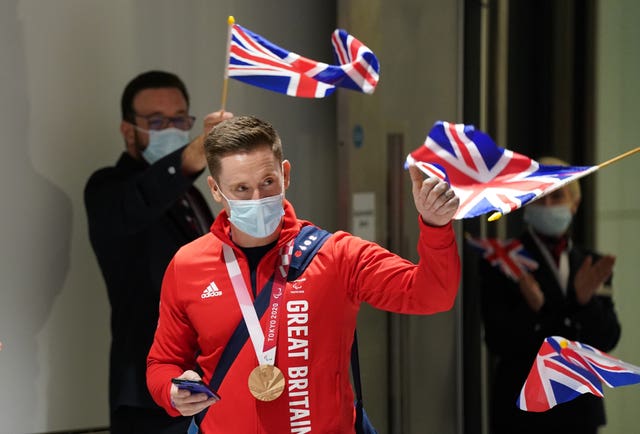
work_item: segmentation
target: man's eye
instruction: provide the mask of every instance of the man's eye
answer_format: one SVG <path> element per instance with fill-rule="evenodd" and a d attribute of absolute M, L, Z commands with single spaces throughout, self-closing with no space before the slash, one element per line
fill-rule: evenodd
<path fill-rule="evenodd" d="M 150 126 L 153 130 L 154 127 L 159 128 L 163 126 L 164 124 L 164 118 L 160 117 L 161 118 L 149 118 L 148 120 L 149 128 Z"/>

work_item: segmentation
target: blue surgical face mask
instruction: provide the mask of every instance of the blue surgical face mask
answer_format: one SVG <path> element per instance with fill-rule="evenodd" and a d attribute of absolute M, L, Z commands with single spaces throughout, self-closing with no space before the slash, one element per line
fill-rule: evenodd
<path fill-rule="evenodd" d="M 218 191 L 226 200 L 229 205 L 230 211 L 230 222 L 239 230 L 255 238 L 264 238 L 273 234 L 278 227 L 284 214 L 283 203 L 284 197 L 284 193 L 260 199 L 250 200 L 232 200 L 226 197 L 218 186 Z"/>
<path fill-rule="evenodd" d="M 152 164 L 164 157 L 184 146 L 189 142 L 189 131 L 181 130 L 173 127 L 161 130 L 146 130 L 136 126 L 135 128 L 140 131 L 145 132 L 149 135 L 149 143 L 142 153 L 142 157 L 150 164 Z"/>
<path fill-rule="evenodd" d="M 563 235 L 568 229 L 573 217 L 570 208 L 565 205 L 542 206 L 533 204 L 525 207 L 524 212 L 524 221 L 531 225 L 536 231 L 543 235 L 557 237 Z"/>

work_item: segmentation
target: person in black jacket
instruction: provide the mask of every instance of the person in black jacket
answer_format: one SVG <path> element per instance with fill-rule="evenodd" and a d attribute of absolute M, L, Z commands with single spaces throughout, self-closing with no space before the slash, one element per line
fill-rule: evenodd
<path fill-rule="evenodd" d="M 206 167 L 203 143 L 203 136 L 216 124 L 233 115 L 220 111 L 209 114 L 204 118 L 202 134 L 189 142 L 189 133 L 196 119 L 189 114 L 189 95 L 183 82 L 174 74 L 162 71 L 149 71 L 139 75 L 129 82 L 124 90 L 121 101 L 122 119 L 120 129 L 125 142 L 125 149 L 115 165 L 97 170 L 87 182 L 84 193 L 90 240 L 106 283 L 111 310 L 111 341 L 109 380 L 110 424 L 112 434 L 152 434 L 186 433 L 190 422 L 189 418 L 172 418 L 152 400 L 146 385 L 146 358 L 156 329 L 161 284 L 166 267 L 178 248 L 207 232 L 213 221 L 213 216 L 205 199 L 193 183 Z"/>
<path fill-rule="evenodd" d="M 490 407 L 490 425 L 492 434 L 517 434 L 552 432 L 594 434 L 606 421 L 602 399 L 590 394 L 584 394 L 573 400 L 556 406 L 545 412 L 537 413 L 521 411 L 515 404 L 544 338 L 555 335 L 588 344 L 606 352 L 614 348 L 620 338 L 620 327 L 612 300 L 611 278 L 615 258 L 610 255 L 601 255 L 574 244 L 569 235 L 569 228 L 580 202 L 580 186 L 575 181 L 525 206 L 524 219 L 528 227 L 519 238 L 525 249 L 539 265 L 537 270 L 523 275 L 518 282 L 509 279 L 486 261 L 481 261 L 481 300 L 486 344 L 495 361 Z M 566 162 L 550 157 L 539 159 L 542 164 L 567 166 Z"/>

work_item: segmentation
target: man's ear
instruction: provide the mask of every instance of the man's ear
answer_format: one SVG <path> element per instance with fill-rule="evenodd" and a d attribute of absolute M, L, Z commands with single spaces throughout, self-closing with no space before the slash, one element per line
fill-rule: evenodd
<path fill-rule="evenodd" d="M 207 177 L 207 182 L 211 192 L 212 196 L 216 202 L 221 203 L 222 201 L 222 195 L 221 195 L 217 184 L 213 178 L 212 179 L 212 175 Z"/>
<path fill-rule="evenodd" d="M 123 120 L 121 121 L 120 130 L 122 135 L 125 141 L 125 146 L 130 155 L 135 155 L 135 130 L 134 126 L 130 123 Z"/>
<path fill-rule="evenodd" d="M 289 188 L 290 182 L 290 175 L 291 165 L 289 161 L 290 160 L 284 160 L 282 164 L 283 173 L 284 181 L 284 188 L 285 190 Z"/>

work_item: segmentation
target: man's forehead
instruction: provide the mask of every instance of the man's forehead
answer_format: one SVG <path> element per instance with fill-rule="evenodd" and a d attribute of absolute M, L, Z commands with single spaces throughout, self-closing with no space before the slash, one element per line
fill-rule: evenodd
<path fill-rule="evenodd" d="M 162 88 L 149 88 L 143 89 L 136 94 L 133 101 L 133 105 L 135 109 L 148 108 L 158 108 L 169 107 L 173 109 L 177 108 L 183 110 L 187 110 L 187 103 L 185 98 L 181 91 L 177 88 L 169 87 L 164 87 Z"/>
<path fill-rule="evenodd" d="M 220 178 L 222 182 L 229 183 L 246 182 L 256 179 L 261 179 L 268 175 L 280 174 L 280 163 L 269 148 L 262 148 L 249 152 L 240 152 L 226 155 L 220 158 Z"/>

